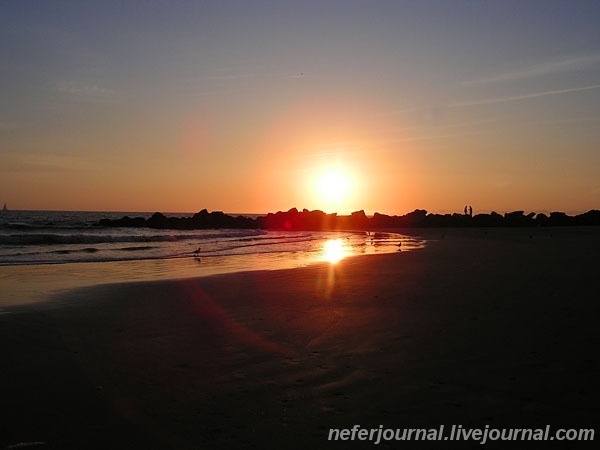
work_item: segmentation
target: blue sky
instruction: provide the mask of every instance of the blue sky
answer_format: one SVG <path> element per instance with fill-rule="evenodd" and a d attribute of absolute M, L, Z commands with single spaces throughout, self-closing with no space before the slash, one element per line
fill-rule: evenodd
<path fill-rule="evenodd" d="M 274 2 L 147 2 L 27 1 L 0 1 L 0 174 L 0 198 L 16 208 L 57 209 L 173 210 L 192 211 L 205 207 L 240 212 L 261 212 L 296 207 L 404 213 L 417 207 L 439 212 L 459 210 L 468 202 L 477 210 L 584 210 L 600 207 L 600 3 L 579 1 L 475 2 L 382 1 Z M 342 204 L 324 204 L 311 186 L 318 174 L 329 169 L 344 173 L 355 187 Z"/>

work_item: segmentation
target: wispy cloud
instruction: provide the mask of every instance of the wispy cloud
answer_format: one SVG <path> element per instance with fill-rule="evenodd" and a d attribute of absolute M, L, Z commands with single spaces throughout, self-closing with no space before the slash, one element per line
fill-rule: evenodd
<path fill-rule="evenodd" d="M 64 80 L 57 83 L 55 87 L 56 91 L 64 95 L 67 95 L 81 100 L 102 102 L 107 101 L 111 101 L 116 99 L 116 91 L 92 83 L 70 80 Z"/>
<path fill-rule="evenodd" d="M 416 107 L 382 113 L 379 116 L 390 116 L 409 113 L 457 108 L 476 106 L 519 101 L 541 97 L 565 94 L 593 90 L 600 88 L 600 83 L 595 85 L 544 91 L 500 97 L 486 98 L 482 99 L 456 102 L 443 105 Z"/>
<path fill-rule="evenodd" d="M 403 137 L 396 139 L 388 141 L 388 143 L 394 143 L 411 142 L 433 140 L 444 139 L 448 139 L 466 136 L 479 135 L 484 133 L 484 130 L 471 130 L 473 131 L 468 131 L 452 133 L 431 134 L 427 134 Z"/>
<path fill-rule="evenodd" d="M 580 123 L 593 122 L 600 121 L 600 116 L 586 116 L 582 117 L 575 117 L 563 119 L 555 120 L 536 121 L 531 123 L 542 125 L 552 125 L 556 124 L 575 123 Z"/>
<path fill-rule="evenodd" d="M 516 101 L 548 96 L 557 95 L 592 90 L 600 88 L 600 84 L 592 85 L 583 87 L 571 88 L 556 90 L 544 91 L 532 93 L 509 96 L 492 98 L 454 103 L 446 106 L 450 108 L 465 107 L 483 105 Z"/>
<path fill-rule="evenodd" d="M 4 168 L 9 172 L 21 173 L 22 172 L 48 172 L 52 173 L 57 172 L 77 172 L 93 170 L 95 165 L 78 155 L 60 154 L 28 153 L 23 154 L 21 153 L 15 154 L 8 152 L 4 152 L 0 154 L 0 159 Z"/>
<path fill-rule="evenodd" d="M 600 54 L 589 55 L 573 57 L 569 57 L 559 60 L 532 65 L 521 70 L 505 72 L 492 76 L 475 80 L 465 81 L 463 85 L 479 85 L 503 82 L 507 82 L 524 79 L 538 77 L 551 74 L 579 70 L 593 66 L 600 63 Z"/>
<path fill-rule="evenodd" d="M 304 72 L 290 73 L 280 73 L 274 72 L 272 73 L 225 73 L 203 77 L 207 80 L 216 81 L 230 81 L 246 79 L 259 78 L 269 78 L 292 79 L 300 79 L 308 77 Z"/>
<path fill-rule="evenodd" d="M 213 75 L 205 77 L 208 80 L 236 80 L 250 78 L 260 78 L 270 76 L 266 74 L 254 73 L 240 73 L 238 74 L 231 74 Z"/>

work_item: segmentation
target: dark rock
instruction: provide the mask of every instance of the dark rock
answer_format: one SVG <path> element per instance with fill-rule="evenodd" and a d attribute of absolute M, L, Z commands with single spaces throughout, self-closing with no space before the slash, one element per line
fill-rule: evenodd
<path fill-rule="evenodd" d="M 115 220 L 107 219 L 102 219 L 99 221 L 99 225 L 105 227 L 142 227 L 146 226 L 146 220 L 142 217 L 131 218 L 127 216 Z"/>
<path fill-rule="evenodd" d="M 540 213 L 536 215 L 535 220 L 536 224 L 539 226 L 547 226 L 549 221 L 549 217 L 546 214 Z"/>
<path fill-rule="evenodd" d="M 574 220 L 577 225 L 594 226 L 600 226 L 600 210 L 591 210 L 587 212 L 576 216 L 575 216 Z"/>
<path fill-rule="evenodd" d="M 526 216 L 524 215 L 524 211 L 515 211 L 510 213 L 506 213 L 504 216 L 504 225 L 513 227 L 534 226 L 535 224 L 533 217 L 536 213 L 531 213 Z"/>
<path fill-rule="evenodd" d="M 168 218 L 161 213 L 160 212 L 156 212 L 147 220 L 146 221 L 146 226 L 151 228 L 155 228 L 159 229 L 164 228 L 168 228 L 169 222 Z"/>
<path fill-rule="evenodd" d="M 574 224 L 574 219 L 563 212 L 551 212 L 550 217 L 548 223 L 549 226 L 566 226 Z"/>
<path fill-rule="evenodd" d="M 417 209 L 403 216 L 390 216 L 376 212 L 370 219 L 363 210 L 357 211 L 348 216 L 339 216 L 335 213 L 327 214 L 319 210 L 310 211 L 304 208 L 300 213 L 296 207 L 284 212 L 280 211 L 253 219 L 242 216 L 232 217 L 221 211 L 209 212 L 203 209 L 191 217 L 168 217 L 161 213 L 155 213 L 147 220 L 141 217 L 132 218 L 125 216 L 120 219 L 101 219 L 97 225 L 104 227 L 145 227 L 161 229 L 213 229 L 217 228 L 295 230 L 317 231 L 322 230 L 363 230 L 389 228 L 418 227 L 500 227 L 504 226 L 517 227 L 543 226 L 600 225 L 600 211 L 594 210 L 573 217 L 561 212 L 552 212 L 549 216 L 532 212 L 526 215 L 521 211 L 514 211 L 501 215 L 495 212 L 473 216 L 456 213 L 452 214 L 427 214 L 426 210 Z"/>

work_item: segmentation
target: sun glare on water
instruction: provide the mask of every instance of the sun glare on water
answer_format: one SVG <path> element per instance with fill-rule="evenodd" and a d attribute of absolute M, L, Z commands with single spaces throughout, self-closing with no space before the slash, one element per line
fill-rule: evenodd
<path fill-rule="evenodd" d="M 331 239 L 326 241 L 323 247 L 324 259 L 329 262 L 334 264 L 344 258 L 347 254 L 347 250 L 344 245 L 341 239 Z"/>

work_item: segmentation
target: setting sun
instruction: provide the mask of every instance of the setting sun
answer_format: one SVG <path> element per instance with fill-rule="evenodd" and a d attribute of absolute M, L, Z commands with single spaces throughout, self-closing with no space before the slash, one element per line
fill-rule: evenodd
<path fill-rule="evenodd" d="M 348 171 L 338 167 L 328 167 L 316 173 L 312 181 L 312 188 L 314 197 L 319 208 L 335 212 L 344 212 L 349 208 L 353 198 L 355 187 L 353 178 Z"/>
<path fill-rule="evenodd" d="M 350 189 L 350 183 L 348 177 L 339 171 L 337 170 L 323 172 L 317 182 L 318 184 L 317 188 L 320 194 L 326 199 L 331 202 L 339 202 L 345 199 L 348 194 Z"/>

